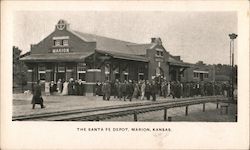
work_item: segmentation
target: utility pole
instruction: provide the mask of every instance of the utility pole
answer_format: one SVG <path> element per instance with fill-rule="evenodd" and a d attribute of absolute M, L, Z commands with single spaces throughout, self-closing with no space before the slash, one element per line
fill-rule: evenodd
<path fill-rule="evenodd" d="M 231 83 L 232 81 L 231 86 L 231 91 L 232 101 L 234 101 L 234 39 L 236 39 L 238 35 L 234 33 L 230 34 L 229 33 L 230 40 L 231 38 L 230 45 L 230 61 L 231 59 L 232 58 L 232 65 L 231 63 L 232 67 L 231 65 L 232 68 L 231 77 Z M 232 52 L 232 56 L 231 58 L 231 51 Z"/>

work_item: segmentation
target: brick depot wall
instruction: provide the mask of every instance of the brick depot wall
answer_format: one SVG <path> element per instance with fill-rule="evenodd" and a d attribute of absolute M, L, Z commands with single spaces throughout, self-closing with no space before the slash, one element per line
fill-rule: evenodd
<path fill-rule="evenodd" d="M 187 68 L 184 72 L 184 77 L 181 77 L 181 81 L 184 82 L 190 82 L 192 81 L 197 82 L 201 80 L 198 78 L 194 78 L 193 75 L 193 71 L 195 67 L 190 67 L 192 68 Z M 214 75 L 213 68 L 210 68 L 208 71 L 209 77 L 207 78 L 203 78 L 205 82 L 206 81 L 213 81 Z M 200 70 L 197 68 L 197 66 L 195 70 Z"/>
<path fill-rule="evenodd" d="M 156 61 L 156 58 L 159 58 L 155 56 L 156 54 L 156 48 L 158 48 L 165 49 L 161 46 L 158 46 L 153 49 L 148 49 L 147 52 L 146 56 L 147 56 L 150 61 L 149 60 L 148 69 L 148 79 L 151 80 L 153 75 L 154 77 L 156 74 L 156 69 L 158 66 L 158 61 Z M 169 66 L 167 62 L 169 55 L 169 53 L 164 50 L 163 52 L 162 62 L 159 63 L 161 63 L 160 66 L 164 73 L 164 77 L 166 77 L 168 81 L 170 79 L 169 74 Z"/>
<path fill-rule="evenodd" d="M 37 44 L 32 46 L 31 49 L 31 54 L 43 54 L 50 53 L 52 49 L 54 44 L 53 37 L 65 36 L 69 36 L 69 44 L 70 52 L 85 52 L 94 51 L 94 50 L 96 47 L 96 43 L 94 42 L 88 42 L 84 41 L 75 35 L 70 32 L 71 31 L 65 30 L 56 30 L 53 32 L 44 39 Z"/>

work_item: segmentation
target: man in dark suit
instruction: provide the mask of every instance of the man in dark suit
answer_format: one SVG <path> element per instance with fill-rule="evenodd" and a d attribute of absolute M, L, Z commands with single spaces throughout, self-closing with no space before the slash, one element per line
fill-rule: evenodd
<path fill-rule="evenodd" d="M 122 96 L 124 100 L 125 101 L 126 101 L 127 95 L 127 81 L 126 80 L 122 83 L 121 84 L 121 90 Z"/>
<path fill-rule="evenodd" d="M 150 101 L 150 96 L 151 92 L 150 89 L 151 85 L 147 79 L 146 82 L 145 91 L 145 95 L 148 101 L 149 99 Z"/>
<path fill-rule="evenodd" d="M 128 101 L 132 101 L 132 99 L 134 88 L 131 80 L 129 80 L 129 81 L 126 88 L 127 92 L 127 96 L 129 97 L 126 97 L 130 100 Z"/>
<path fill-rule="evenodd" d="M 109 102 L 111 91 L 111 85 L 109 81 L 108 80 L 103 84 L 102 88 L 103 94 L 103 100 L 108 100 Z"/>
<path fill-rule="evenodd" d="M 150 87 L 151 94 L 154 102 L 155 100 L 156 102 L 156 95 L 158 92 L 158 90 L 156 89 L 158 89 L 156 84 L 155 81 L 152 81 L 152 85 Z"/>
<path fill-rule="evenodd" d="M 35 107 L 35 104 L 40 104 L 41 106 L 41 108 L 45 108 L 45 106 L 43 104 L 43 99 L 41 93 L 41 84 L 40 80 L 38 80 L 36 85 L 34 86 L 34 90 L 31 104 L 33 105 L 32 109 L 36 108 Z"/>

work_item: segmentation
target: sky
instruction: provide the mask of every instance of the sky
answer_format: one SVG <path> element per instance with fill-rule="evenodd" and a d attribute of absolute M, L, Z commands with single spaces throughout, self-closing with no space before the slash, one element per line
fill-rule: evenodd
<path fill-rule="evenodd" d="M 228 34 L 233 33 L 237 33 L 237 12 L 190 12 L 192 11 L 184 12 L 154 11 L 17 11 L 14 16 L 13 25 L 14 29 L 13 40 L 13 45 L 19 47 L 24 53 L 30 50 L 30 45 L 38 43 L 52 32 L 53 32 L 57 23 L 61 19 L 66 20 L 70 25 L 71 29 L 87 33 L 99 35 L 136 43 L 149 43 L 152 37 L 160 37 L 165 48 L 171 55 L 180 55 L 183 61 L 191 63 L 195 63 L 198 61 L 202 61 L 207 64 L 229 64 L 230 56 L 230 40 Z M 235 61 L 237 65 L 237 38 L 235 41 Z"/>

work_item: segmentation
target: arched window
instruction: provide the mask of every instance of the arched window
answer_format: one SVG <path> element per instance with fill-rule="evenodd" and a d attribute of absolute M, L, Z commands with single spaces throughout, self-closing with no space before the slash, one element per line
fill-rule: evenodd
<path fill-rule="evenodd" d="M 164 76 L 164 72 L 162 68 L 158 67 L 156 69 L 156 77 L 163 76 Z"/>

